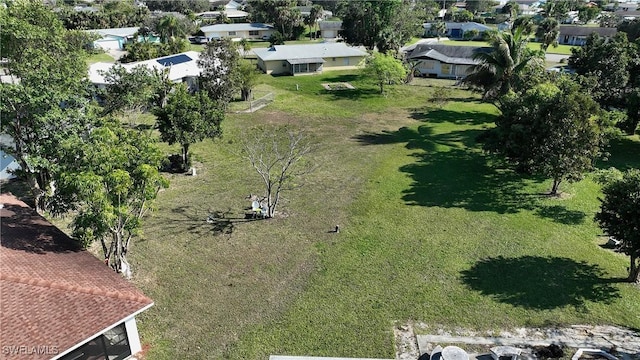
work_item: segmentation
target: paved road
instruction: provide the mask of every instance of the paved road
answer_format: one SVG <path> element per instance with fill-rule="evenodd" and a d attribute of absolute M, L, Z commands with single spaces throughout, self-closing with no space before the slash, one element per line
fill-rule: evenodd
<path fill-rule="evenodd" d="M 548 54 L 547 52 L 546 56 L 546 60 L 550 62 L 553 62 L 560 63 L 562 59 L 568 59 L 570 55 L 552 54 Z"/>

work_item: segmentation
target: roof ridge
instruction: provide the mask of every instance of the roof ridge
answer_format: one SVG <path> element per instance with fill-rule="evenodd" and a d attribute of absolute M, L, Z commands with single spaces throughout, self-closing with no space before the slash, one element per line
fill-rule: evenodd
<path fill-rule="evenodd" d="M 91 288 L 80 286 L 68 285 L 61 283 L 39 279 L 30 279 L 22 277 L 9 275 L 0 273 L 0 280 L 4 280 L 28 285 L 49 288 L 59 290 L 70 291 L 94 295 L 105 296 L 116 299 L 133 301 L 143 303 L 152 303 L 151 299 L 143 295 L 132 295 L 126 294 L 116 291 L 105 291 L 98 288 Z"/>

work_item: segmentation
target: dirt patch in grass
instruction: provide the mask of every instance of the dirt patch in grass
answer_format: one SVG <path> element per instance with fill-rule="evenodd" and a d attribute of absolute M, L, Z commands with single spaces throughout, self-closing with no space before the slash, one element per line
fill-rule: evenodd
<path fill-rule="evenodd" d="M 325 90 L 331 91 L 340 90 L 354 90 L 355 88 L 354 86 L 347 82 L 341 82 L 339 83 L 323 83 L 322 86 L 323 86 Z"/>

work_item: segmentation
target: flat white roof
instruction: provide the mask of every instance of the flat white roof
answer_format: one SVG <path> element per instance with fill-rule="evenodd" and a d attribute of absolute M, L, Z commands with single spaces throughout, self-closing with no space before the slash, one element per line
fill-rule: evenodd
<path fill-rule="evenodd" d="M 224 32 L 231 31 L 244 31 L 267 30 L 272 30 L 275 28 L 271 25 L 260 23 L 236 23 L 234 24 L 219 24 L 204 26 L 200 29 L 204 32 L 213 32 L 220 31 Z"/>
<path fill-rule="evenodd" d="M 128 71 L 138 66 L 144 66 L 151 70 L 155 69 L 160 70 L 169 69 L 169 79 L 172 81 L 179 81 L 187 77 L 195 77 L 199 75 L 201 71 L 197 63 L 200 53 L 195 51 L 190 51 L 182 53 L 163 57 L 149 60 L 131 63 L 121 64 Z M 117 64 L 97 62 L 89 66 L 89 80 L 94 84 L 107 84 L 103 74 Z"/>
<path fill-rule="evenodd" d="M 319 44 L 291 45 L 276 45 L 270 48 L 254 48 L 253 51 L 258 57 L 264 61 L 284 60 L 313 58 L 349 57 L 360 56 L 367 56 L 367 52 L 355 47 L 350 47 L 342 43 L 321 43 Z"/>
<path fill-rule="evenodd" d="M 104 36 L 109 36 L 126 37 L 133 36 L 139 29 L 139 27 L 127 27 L 125 28 L 121 28 L 99 29 L 95 29 L 85 30 L 85 31 L 98 34 Z"/>

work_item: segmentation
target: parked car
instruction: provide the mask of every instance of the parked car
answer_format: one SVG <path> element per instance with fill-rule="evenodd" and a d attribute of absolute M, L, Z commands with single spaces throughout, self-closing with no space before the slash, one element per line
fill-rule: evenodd
<path fill-rule="evenodd" d="M 193 36 L 188 38 L 188 40 L 193 44 L 204 44 L 208 42 L 208 41 L 207 37 L 203 36 Z"/>

